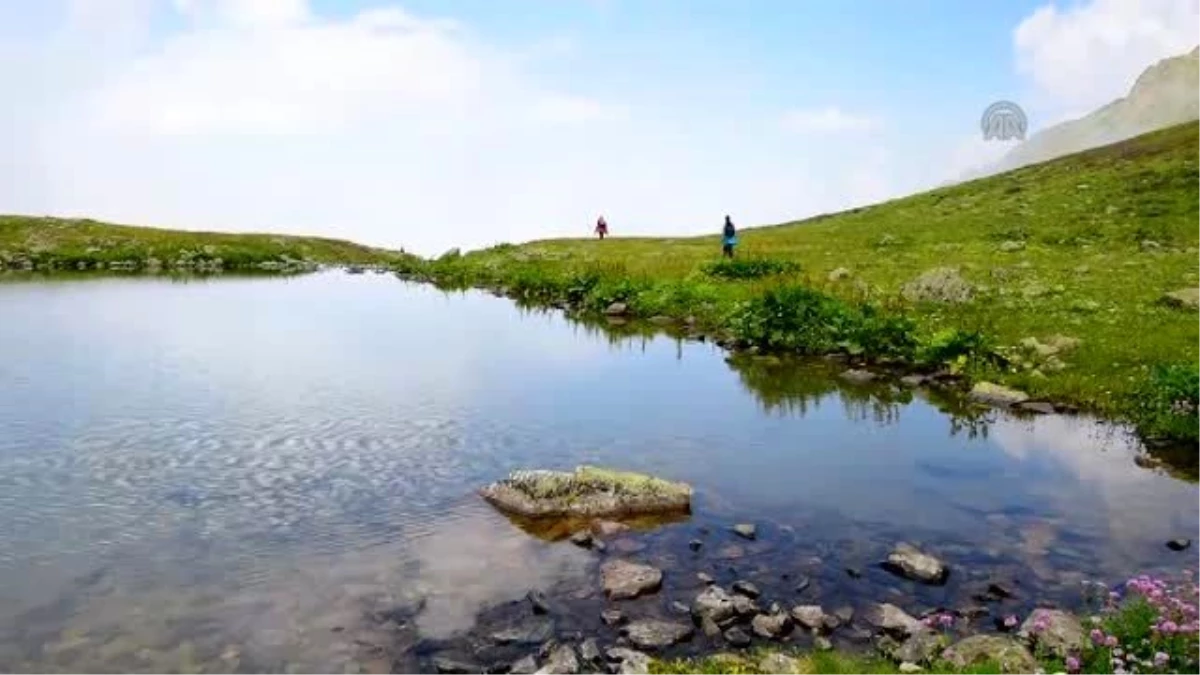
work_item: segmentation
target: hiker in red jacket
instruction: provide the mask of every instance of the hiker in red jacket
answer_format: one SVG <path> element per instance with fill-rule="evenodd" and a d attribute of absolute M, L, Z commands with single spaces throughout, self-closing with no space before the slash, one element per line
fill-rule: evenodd
<path fill-rule="evenodd" d="M 608 232 L 608 226 L 603 216 L 600 216 L 595 227 L 595 231 L 600 239 L 603 240 L 607 236 Z"/>

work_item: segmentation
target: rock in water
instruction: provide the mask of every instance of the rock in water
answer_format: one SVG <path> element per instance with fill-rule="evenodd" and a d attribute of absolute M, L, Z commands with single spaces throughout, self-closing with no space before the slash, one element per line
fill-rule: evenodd
<path fill-rule="evenodd" d="M 1191 543 L 1191 539 L 1182 538 L 1170 540 L 1166 544 L 1167 548 L 1173 551 L 1182 551 L 1190 547 Z"/>
<path fill-rule="evenodd" d="M 588 638 L 581 643 L 579 650 L 579 656 L 584 666 L 590 668 L 598 667 L 602 662 L 602 657 L 597 640 L 594 638 Z"/>
<path fill-rule="evenodd" d="M 806 628 L 813 630 L 820 630 L 824 627 L 825 614 L 822 607 L 818 605 L 803 605 L 792 608 L 791 613 L 796 622 Z"/>
<path fill-rule="evenodd" d="M 1061 658 L 1076 654 L 1083 650 L 1087 643 L 1084 629 L 1080 621 L 1072 614 L 1059 610 L 1040 608 L 1034 610 L 1022 624 L 1018 632 L 1018 636 L 1027 640 L 1036 647 Z"/>
<path fill-rule="evenodd" d="M 1025 646 L 1008 637 L 981 634 L 968 637 L 949 647 L 942 654 L 943 659 L 960 670 L 984 663 L 996 663 L 1004 673 L 1033 673 L 1038 667 L 1037 661 Z"/>
<path fill-rule="evenodd" d="M 482 668 L 476 665 L 457 660 L 449 657 L 438 656 L 433 658 L 432 663 L 436 672 L 447 674 L 457 674 L 478 673 L 482 672 Z"/>
<path fill-rule="evenodd" d="M 532 675 L 537 672 L 538 668 L 536 658 L 532 655 L 526 655 L 512 664 L 508 672 L 514 675 Z"/>
<path fill-rule="evenodd" d="M 508 478 L 483 487 L 480 491 L 481 496 L 500 510 L 528 517 L 608 517 L 662 513 L 685 513 L 690 511 L 691 487 L 687 484 L 668 481 L 645 475 L 580 465 L 574 472 L 544 471 L 515 471 Z"/>
<path fill-rule="evenodd" d="M 753 583 L 743 580 L 738 580 L 733 583 L 731 587 L 733 592 L 753 599 L 759 597 L 760 591 Z"/>
<path fill-rule="evenodd" d="M 759 614 L 752 619 L 751 626 L 754 633 L 761 637 L 769 639 L 777 639 L 784 635 L 792 627 L 790 615 L 781 612 L 776 614 Z"/>
<path fill-rule="evenodd" d="M 642 652 L 620 647 L 607 649 L 606 656 L 608 660 L 616 665 L 616 672 L 622 675 L 643 675 L 649 672 L 650 657 Z"/>
<path fill-rule="evenodd" d="M 604 592 L 610 599 L 618 600 L 635 598 L 640 595 L 655 592 L 661 587 L 662 579 L 662 573 L 659 569 L 646 565 L 634 563 L 623 560 L 612 560 L 604 564 L 601 568 L 601 581 Z"/>
<path fill-rule="evenodd" d="M 616 609 L 606 609 L 601 612 L 601 618 L 604 624 L 610 626 L 615 626 L 624 622 L 626 618 L 620 610 Z"/>
<path fill-rule="evenodd" d="M 734 616 L 736 612 L 732 598 L 721 587 L 713 585 L 708 587 L 697 596 L 692 607 L 692 613 L 697 619 L 709 618 L 716 623 L 721 623 Z"/>
<path fill-rule="evenodd" d="M 584 548 L 591 548 L 593 544 L 593 538 L 590 532 L 582 530 L 575 533 L 570 537 L 570 541 L 577 546 Z"/>
<path fill-rule="evenodd" d="M 537 673 L 568 675 L 573 675 L 579 672 L 580 667 L 576 653 L 573 647 L 569 645 L 559 645 L 553 649 L 546 663 Z"/>
<path fill-rule="evenodd" d="M 605 310 L 605 314 L 609 316 L 624 316 L 628 311 L 628 304 L 621 302 L 612 302 Z"/>
<path fill-rule="evenodd" d="M 1024 392 L 988 382 L 979 382 L 974 385 L 969 394 L 970 399 L 978 402 L 999 407 L 1007 407 L 1027 401 L 1030 397 Z"/>
<path fill-rule="evenodd" d="M 498 644 L 504 645 L 509 644 L 538 645 L 545 642 L 553 637 L 554 624 L 550 619 L 535 619 L 520 626 L 504 629 L 491 634 L 491 639 Z"/>
<path fill-rule="evenodd" d="M 738 616 L 745 617 L 752 616 L 759 613 L 760 609 L 754 601 L 747 597 L 742 595 L 733 595 L 732 599 L 735 612 Z"/>
<path fill-rule="evenodd" d="M 633 622 L 626 626 L 622 631 L 633 645 L 641 649 L 655 649 L 664 648 L 686 640 L 693 634 L 692 626 L 681 623 L 652 619 L 646 619 Z"/>
<path fill-rule="evenodd" d="M 532 609 L 535 614 L 545 614 L 549 612 L 549 603 L 544 593 L 540 591 L 534 590 L 528 593 L 526 597 L 530 604 Z"/>
<path fill-rule="evenodd" d="M 876 379 L 876 375 L 869 371 L 861 369 L 848 369 L 840 374 L 841 378 L 852 383 L 865 383 L 870 382 Z"/>
<path fill-rule="evenodd" d="M 912 545 L 902 542 L 897 545 L 883 565 L 889 571 L 913 580 L 928 584 L 939 585 L 944 583 L 948 575 L 948 569 L 939 559 L 922 552 Z"/>
<path fill-rule="evenodd" d="M 751 540 L 756 539 L 756 528 L 754 524 L 742 523 L 734 525 L 732 529 L 734 533 L 746 539 Z"/>
<path fill-rule="evenodd" d="M 863 618 L 867 623 L 884 632 L 898 637 L 905 638 L 926 628 L 921 622 L 908 614 L 898 607 L 889 603 L 870 605 L 863 613 Z"/>
<path fill-rule="evenodd" d="M 738 648 L 748 647 L 751 643 L 751 638 L 742 628 L 735 626 L 725 631 L 724 638 L 731 646 Z"/>

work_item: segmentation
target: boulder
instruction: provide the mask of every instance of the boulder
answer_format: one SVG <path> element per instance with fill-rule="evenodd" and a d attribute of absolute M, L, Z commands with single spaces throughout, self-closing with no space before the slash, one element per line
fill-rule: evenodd
<path fill-rule="evenodd" d="M 607 626 L 615 626 L 625 622 L 626 618 L 625 615 L 620 610 L 613 608 L 602 610 L 601 615 L 602 622 Z"/>
<path fill-rule="evenodd" d="M 751 643 L 751 638 L 741 627 L 735 626 L 725 631 L 723 636 L 727 643 L 734 647 L 741 648 L 748 647 Z"/>
<path fill-rule="evenodd" d="M 860 384 L 869 382 L 875 380 L 877 376 L 873 373 L 869 371 L 861 369 L 849 369 L 839 374 L 842 379 L 852 383 Z"/>
<path fill-rule="evenodd" d="M 1186 538 L 1176 538 L 1178 539 L 1173 539 L 1166 542 L 1166 547 L 1173 551 L 1182 551 L 1190 547 L 1191 543 L 1191 540 Z"/>
<path fill-rule="evenodd" d="M 1165 293 L 1160 300 L 1161 303 L 1169 307 L 1185 310 L 1197 310 L 1200 306 L 1200 288 L 1185 288 Z"/>
<path fill-rule="evenodd" d="M 783 636 L 791 629 L 792 625 L 791 617 L 787 613 L 781 612 L 773 614 L 760 614 L 754 617 L 751 622 L 751 628 L 755 635 L 768 639 L 777 639 Z"/>
<path fill-rule="evenodd" d="M 518 626 L 505 629 L 492 633 L 491 639 L 498 644 L 505 645 L 510 644 L 533 645 L 541 644 L 553 637 L 554 627 L 553 622 L 548 619 L 536 619 Z"/>
<path fill-rule="evenodd" d="M 615 672 L 624 675 L 643 675 L 649 673 L 650 657 L 642 652 L 622 647 L 614 647 L 607 650 L 605 654 L 609 662 L 615 665 Z"/>
<path fill-rule="evenodd" d="M 646 619 L 633 622 L 624 627 L 622 631 L 632 644 L 640 649 L 650 650 L 664 648 L 689 639 L 693 633 L 693 627 L 687 624 L 656 619 Z"/>
<path fill-rule="evenodd" d="M 732 598 L 725 590 L 718 586 L 712 585 L 704 589 L 696 598 L 692 607 L 692 613 L 698 619 L 709 618 L 717 623 L 721 623 L 734 616 L 736 612 Z"/>
<path fill-rule="evenodd" d="M 930 663 L 937 658 L 945 646 L 946 641 L 943 635 L 931 629 L 926 629 L 915 632 L 888 655 L 894 660 L 900 662 L 908 662 L 916 664 L 925 664 Z"/>
<path fill-rule="evenodd" d="M 969 394 L 970 398 L 977 402 L 1000 407 L 1006 407 L 1021 403 L 1030 398 L 1025 392 L 988 382 L 979 382 L 974 385 Z"/>
<path fill-rule="evenodd" d="M 604 593 L 609 598 L 614 600 L 631 599 L 641 595 L 656 592 L 662 585 L 662 571 L 650 566 L 617 559 L 606 562 L 601 568 L 601 582 Z"/>
<path fill-rule="evenodd" d="M 1061 658 L 1076 654 L 1083 650 L 1087 644 L 1086 634 L 1080 620 L 1070 613 L 1053 609 L 1039 608 L 1031 612 L 1018 631 L 1018 636 L 1026 640 L 1039 651 L 1044 651 Z"/>
<path fill-rule="evenodd" d="M 931 555 L 924 553 L 910 544 L 901 541 L 894 549 L 883 564 L 884 568 L 898 575 L 926 584 L 939 585 L 944 583 L 948 575 L 949 571 L 942 561 Z"/>
<path fill-rule="evenodd" d="M 528 517 L 594 517 L 689 512 L 692 488 L 687 484 L 668 481 L 638 473 L 617 471 L 581 465 L 572 472 L 548 471 L 514 471 L 508 478 L 488 485 L 479 491 L 485 500 L 504 511 Z"/>
<path fill-rule="evenodd" d="M 538 671 L 538 665 L 535 656 L 531 655 L 527 655 L 514 662 L 507 671 L 513 675 L 532 675 Z"/>
<path fill-rule="evenodd" d="M 964 303 L 970 301 L 974 293 L 974 287 L 960 275 L 957 269 L 949 267 L 939 267 L 928 270 L 901 287 L 902 296 L 912 302 L 925 302 L 951 304 Z"/>
<path fill-rule="evenodd" d="M 821 606 L 817 605 L 800 605 L 792 608 L 791 613 L 796 622 L 802 626 L 811 630 L 821 630 L 824 626 L 825 614 Z"/>
<path fill-rule="evenodd" d="M 798 672 L 800 665 L 796 659 L 779 653 L 772 653 L 761 658 L 758 662 L 758 670 L 763 673 L 788 674 Z"/>
<path fill-rule="evenodd" d="M 594 638 L 588 638 L 581 643 L 579 649 L 579 657 L 584 667 L 591 669 L 596 668 L 602 665 L 603 658 L 599 648 L 598 641 Z"/>
<path fill-rule="evenodd" d="M 555 647 L 551 652 L 545 664 L 537 673 L 566 675 L 573 675 L 579 672 L 580 666 L 575 650 L 571 645 L 562 644 Z"/>
<path fill-rule="evenodd" d="M 628 305 L 623 302 L 613 302 L 606 308 L 604 313 L 609 316 L 624 316 L 628 311 Z"/>
<path fill-rule="evenodd" d="M 996 663 L 1004 673 L 1033 673 L 1038 667 L 1037 661 L 1025 646 L 1011 638 L 995 635 L 980 634 L 965 638 L 943 651 L 942 658 L 956 668 L 961 670 L 985 663 Z"/>
<path fill-rule="evenodd" d="M 443 656 L 437 656 L 432 659 L 432 664 L 436 673 L 452 674 L 481 673 L 482 669 L 480 666 L 455 659 L 451 657 Z"/>
<path fill-rule="evenodd" d="M 740 594 L 752 599 L 760 596 L 760 590 L 753 583 L 743 580 L 739 580 L 732 583 L 731 590 L 736 594 Z"/>
<path fill-rule="evenodd" d="M 749 617 L 753 616 L 761 611 L 758 605 L 751 599 L 742 595 L 733 595 L 732 599 L 735 612 L 739 617 Z"/>
<path fill-rule="evenodd" d="M 926 629 L 920 621 L 908 614 L 898 607 L 889 603 L 869 605 L 863 613 L 863 620 L 868 624 L 888 634 L 904 638 Z"/>

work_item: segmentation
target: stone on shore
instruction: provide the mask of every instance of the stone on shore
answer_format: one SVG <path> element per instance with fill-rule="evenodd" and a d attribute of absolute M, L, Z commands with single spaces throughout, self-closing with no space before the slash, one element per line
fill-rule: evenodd
<path fill-rule="evenodd" d="M 650 657 L 642 652 L 622 647 L 614 647 L 609 649 L 604 653 L 609 662 L 615 664 L 617 673 L 624 675 L 646 675 L 649 671 Z"/>
<path fill-rule="evenodd" d="M 825 617 L 826 615 L 821 606 L 817 605 L 800 605 L 792 608 L 791 613 L 793 618 L 802 626 L 811 630 L 820 630 L 824 627 Z"/>
<path fill-rule="evenodd" d="M 632 599 L 642 595 L 656 592 L 661 586 L 663 576 L 661 570 L 650 566 L 617 559 L 606 562 L 601 568 L 601 582 L 603 590 L 607 597 L 614 600 Z"/>
<path fill-rule="evenodd" d="M 1087 640 L 1084 628 L 1078 618 L 1071 614 L 1060 610 L 1041 608 L 1033 610 L 1018 630 L 1018 636 L 1026 640 L 1039 650 L 1043 650 L 1060 658 L 1064 658 L 1082 651 L 1087 644 Z"/>
<path fill-rule="evenodd" d="M 989 382 L 978 382 L 973 386 L 968 397 L 977 402 L 998 407 L 1009 407 L 1028 400 L 1029 396 L 1024 392 Z"/>
<path fill-rule="evenodd" d="M 638 473 L 618 471 L 581 465 L 572 472 L 538 470 L 513 472 L 505 479 L 483 487 L 479 493 L 485 500 L 504 511 L 528 517 L 603 517 L 686 512 L 690 511 L 691 487 L 687 484 L 669 481 Z"/>
<path fill-rule="evenodd" d="M 758 671 L 765 673 L 787 674 L 795 673 L 799 670 L 800 664 L 796 659 L 779 653 L 772 653 L 761 658 L 758 662 Z"/>
<path fill-rule="evenodd" d="M 945 582 L 949 572 L 947 567 L 938 559 L 921 551 L 910 544 L 901 541 L 889 555 L 883 566 L 890 571 L 904 577 L 927 584 L 939 585 Z"/>
<path fill-rule="evenodd" d="M 922 623 L 896 606 L 889 603 L 882 603 L 868 606 L 863 613 L 863 618 L 866 623 L 888 634 L 904 638 L 922 631 L 926 628 Z"/>
<path fill-rule="evenodd" d="M 718 586 L 712 585 L 704 589 L 696 598 L 692 607 L 692 614 L 699 619 L 708 618 L 719 624 L 734 616 L 736 612 L 733 600 L 725 590 Z"/>
<path fill-rule="evenodd" d="M 1033 673 L 1038 667 L 1037 661 L 1025 646 L 1011 638 L 995 635 L 980 634 L 968 637 L 947 648 L 942 654 L 942 658 L 958 669 L 964 669 L 984 663 L 996 663 L 1004 673 Z"/>
<path fill-rule="evenodd" d="M 624 627 L 622 631 L 632 644 L 640 649 L 650 650 L 664 648 L 689 639 L 693 633 L 693 627 L 687 624 L 656 619 L 646 619 L 633 622 Z"/>
<path fill-rule="evenodd" d="M 1200 306 L 1200 288 L 1184 288 L 1165 293 L 1161 298 L 1160 302 L 1167 306 L 1179 309 L 1188 310 L 1197 310 Z"/>
<path fill-rule="evenodd" d="M 760 590 L 753 583 L 743 580 L 738 580 L 732 584 L 731 589 L 734 593 L 742 595 L 752 599 L 760 596 Z"/>
<path fill-rule="evenodd" d="M 537 673 L 564 675 L 573 675 L 579 672 L 580 666 L 575 650 L 572 646 L 563 644 L 556 647 L 551 651 L 546 663 Z"/>
<path fill-rule="evenodd" d="M 777 639 L 786 634 L 792 626 L 791 618 L 787 613 L 781 612 L 773 614 L 760 614 L 754 617 L 751 622 L 751 628 L 754 633 L 762 638 L 771 639 Z"/>
<path fill-rule="evenodd" d="M 751 638 L 741 627 L 735 626 L 725 631 L 723 637 L 729 645 L 738 648 L 748 647 L 751 643 Z"/>

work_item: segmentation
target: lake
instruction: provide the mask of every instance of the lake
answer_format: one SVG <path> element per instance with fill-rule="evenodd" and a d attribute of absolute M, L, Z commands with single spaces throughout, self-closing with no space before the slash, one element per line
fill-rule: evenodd
<path fill-rule="evenodd" d="M 486 659 L 485 633 L 521 614 L 529 590 L 547 594 L 556 632 L 592 634 L 611 645 L 616 635 L 600 624 L 597 566 L 605 557 L 627 556 L 665 569 L 663 591 L 622 605 L 630 615 L 667 616 L 701 587 L 694 573 L 755 580 L 766 601 L 853 606 L 885 598 L 910 610 L 977 604 L 978 589 L 999 579 L 1017 596 L 984 608 L 990 615 L 1027 612 L 1037 601 L 1076 607 L 1089 580 L 1111 585 L 1139 572 L 1174 573 L 1195 563 L 1194 548 L 1180 554 L 1163 546 L 1172 537 L 1198 538 L 1197 486 L 1134 464 L 1139 445 L 1123 430 L 1083 417 L 1014 418 L 996 412 L 968 415 L 929 392 L 842 383 L 828 364 L 734 359 L 710 344 L 657 335 L 624 337 L 481 293 L 449 294 L 384 275 L 331 272 L 295 277 L 183 279 L 136 277 L 27 279 L 0 284 L 0 671 L 120 672 L 235 671 L 354 672 L 427 667 L 433 653 Z M 569 468 L 585 463 L 643 471 L 691 483 L 696 491 L 691 517 L 619 537 L 602 554 L 526 532 L 481 502 L 474 490 L 516 468 Z M 898 540 L 917 543 L 952 566 L 946 586 L 919 586 L 892 576 L 877 565 Z M 758 539 L 742 541 L 728 531 L 737 521 L 757 524 Z"/>

